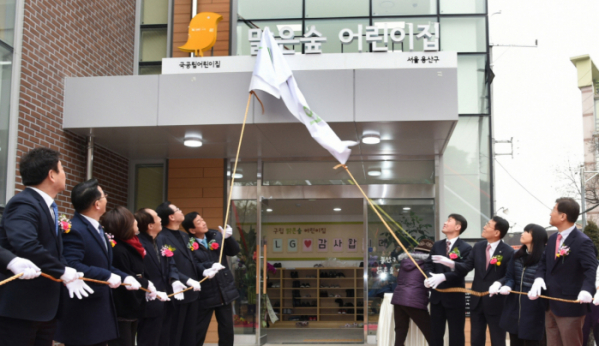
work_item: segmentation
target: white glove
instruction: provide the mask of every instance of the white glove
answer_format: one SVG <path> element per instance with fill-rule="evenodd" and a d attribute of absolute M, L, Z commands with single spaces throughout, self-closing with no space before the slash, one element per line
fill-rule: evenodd
<path fill-rule="evenodd" d="M 436 289 L 438 285 L 447 280 L 444 274 L 442 274 L 428 273 L 432 276 L 425 281 L 425 286 L 430 287 L 431 287 L 434 289 Z M 428 286 L 426 285 L 426 281 L 428 281 Z"/>
<path fill-rule="evenodd" d="M 215 274 L 219 272 L 220 270 L 225 269 L 225 266 L 221 265 L 223 264 L 218 263 L 214 263 L 211 268 L 212 269 L 215 271 Z"/>
<path fill-rule="evenodd" d="M 503 295 L 509 295 L 511 291 L 511 288 L 508 286 L 502 286 L 499 291 L 500 294 Z"/>
<path fill-rule="evenodd" d="M 448 258 L 444 256 L 437 255 L 433 255 L 432 258 L 432 259 L 434 263 L 438 263 L 450 268 L 453 269 L 455 268 L 455 262 Z"/>
<path fill-rule="evenodd" d="M 496 294 L 500 292 L 499 291 L 501 287 L 501 283 L 499 282 L 494 282 L 489 288 L 489 297 L 491 297 Z"/>
<path fill-rule="evenodd" d="M 89 294 L 93 294 L 95 292 L 82 280 L 74 280 L 70 282 L 65 284 L 65 285 L 68 290 L 70 298 L 72 298 L 76 295 L 78 299 L 82 299 L 84 297 L 88 297 Z"/>
<path fill-rule="evenodd" d="M 593 300 L 593 304 L 597 306 L 598 304 L 599 306 L 599 291 L 598 289 L 595 295 Z"/>
<path fill-rule="evenodd" d="M 111 274 L 110 278 L 106 281 L 109 283 L 109 287 L 114 289 L 118 288 L 121 284 L 121 278 L 120 276 L 115 274 Z"/>
<path fill-rule="evenodd" d="M 156 294 L 157 299 L 163 302 L 168 301 L 170 301 L 170 298 L 168 298 L 168 295 L 164 292 L 157 291 Z"/>
<path fill-rule="evenodd" d="M 542 289 L 546 290 L 546 286 L 544 281 L 543 278 L 536 278 L 531 288 L 528 293 L 528 296 L 530 300 L 536 300 L 541 295 L 541 291 Z"/>
<path fill-rule="evenodd" d="M 186 289 L 186 286 L 182 283 L 180 281 L 176 281 L 172 283 L 173 293 L 181 292 L 182 291 Z M 184 298 L 184 293 L 179 293 L 174 295 L 174 298 L 178 300 L 183 300 Z"/>
<path fill-rule="evenodd" d="M 79 273 L 73 268 L 69 267 L 65 267 L 65 270 L 63 274 L 60 278 L 64 284 L 68 283 L 72 281 L 77 280 L 81 277 L 83 277 L 83 273 Z"/>
<path fill-rule="evenodd" d="M 424 286 L 427 288 L 431 288 L 431 286 L 428 280 L 428 278 L 424 280 Z"/>
<path fill-rule="evenodd" d="M 127 290 L 139 290 L 140 287 L 141 289 L 141 284 L 133 277 L 131 276 L 127 276 L 123 282 L 125 284 L 130 284 L 127 286 L 125 286 Z"/>
<path fill-rule="evenodd" d="M 201 291 L 201 287 L 199 282 L 190 278 L 187 282 L 187 286 L 193 287 L 193 290 L 196 291 Z"/>
<path fill-rule="evenodd" d="M 203 276 L 208 278 L 211 279 L 216 275 L 216 271 L 214 269 L 210 268 L 209 269 L 205 269 L 203 272 Z"/>
<path fill-rule="evenodd" d="M 32 262 L 30 260 L 18 257 L 16 257 L 10 261 L 7 266 L 7 269 L 11 271 L 15 274 L 24 273 L 19 279 L 23 279 L 27 280 L 32 279 L 38 277 L 41 273 L 41 269 Z"/>
<path fill-rule="evenodd" d="M 593 299 L 592 295 L 588 292 L 584 290 L 581 290 L 578 296 L 577 300 L 579 300 L 581 304 L 584 303 L 590 303 L 594 300 Z"/>
<path fill-rule="evenodd" d="M 157 296 L 157 292 L 156 289 L 154 285 L 151 281 L 148 281 L 148 287 L 147 289 L 151 292 L 146 292 L 146 300 L 149 301 L 155 300 Z"/>
<path fill-rule="evenodd" d="M 223 235 L 224 235 L 225 239 L 230 238 L 228 237 L 232 236 L 233 232 L 232 228 L 228 225 L 227 225 L 224 231 L 221 226 L 218 226 L 218 227 Z"/>

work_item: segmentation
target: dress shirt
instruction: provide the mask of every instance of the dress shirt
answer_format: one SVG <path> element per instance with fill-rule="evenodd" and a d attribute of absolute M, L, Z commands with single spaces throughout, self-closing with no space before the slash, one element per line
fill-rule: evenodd
<path fill-rule="evenodd" d="M 96 220 L 85 215 L 81 214 L 85 219 L 89 221 L 96 230 L 100 236 L 100 237 L 103 241 L 105 248 L 107 250 L 106 237 L 100 229 L 100 227 L 99 229 L 100 223 Z"/>
<path fill-rule="evenodd" d="M 560 247 L 562 246 L 568 236 L 576 227 L 574 224 L 573 226 L 561 232 L 558 233 L 561 234 L 562 237 L 560 243 Z"/>
<path fill-rule="evenodd" d="M 497 247 L 501 241 L 502 240 L 498 240 L 498 241 L 492 243 L 488 243 L 491 247 L 489 250 L 489 258 L 492 258 L 495 251 Z"/>
<path fill-rule="evenodd" d="M 33 190 L 36 192 L 43 198 L 47 205 L 49 209 L 50 213 L 54 220 L 56 217 L 56 215 L 54 215 L 54 211 L 51 205 L 54 203 L 54 199 L 48 195 L 48 194 L 43 191 L 33 187 L 26 187 Z"/>
<path fill-rule="evenodd" d="M 446 239 L 446 245 L 448 240 L 450 243 L 450 248 L 449 252 L 451 252 L 453 250 L 455 243 L 459 237 L 456 237 L 452 239 Z"/>
<path fill-rule="evenodd" d="M 197 241 L 201 244 L 207 249 L 208 247 L 206 238 L 205 237 L 201 239 L 200 238 L 196 238 Z"/>

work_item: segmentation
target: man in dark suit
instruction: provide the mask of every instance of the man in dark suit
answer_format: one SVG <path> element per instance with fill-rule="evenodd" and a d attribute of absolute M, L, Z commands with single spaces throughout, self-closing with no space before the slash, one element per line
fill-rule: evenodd
<path fill-rule="evenodd" d="M 64 281 L 71 296 L 76 295 L 80 298 L 94 292 L 80 279 L 82 275 L 73 268 L 67 266 L 62 254 L 62 231 L 58 226 L 58 208 L 53 198 L 65 189 L 66 177 L 58 152 L 47 148 L 38 148 L 30 151 L 21 158 L 19 168 L 23 183 L 27 188 L 12 198 L 6 206 L 0 226 L 0 246 L 15 255 L 30 260 L 45 273 Z M 39 279 L 31 281 L 17 280 L 0 287 L 0 345 L 36 345 L 51 346 L 56 328 L 56 318 L 59 306 L 61 284 L 47 279 Z M 0 281 L 7 278 L 7 272 L 1 272 Z"/>
<path fill-rule="evenodd" d="M 171 284 L 179 279 L 178 272 L 172 257 L 162 257 L 159 250 L 165 245 L 164 237 L 161 232 L 162 229 L 161 220 L 154 210 L 145 208 L 137 211 L 135 215 L 140 233 L 138 237 L 147 254 L 144 258 L 144 265 L 145 273 L 154 284 L 158 292 L 158 296 L 172 293 Z M 172 310 L 173 310 L 172 304 L 164 302 L 160 300 L 148 301 L 145 307 L 144 317 L 139 322 L 137 332 L 137 340 L 139 345 L 146 346 L 169 346 Z"/>
<path fill-rule="evenodd" d="M 187 287 L 182 282 L 194 289 L 175 296 L 174 307 L 172 322 L 170 346 L 196 346 L 196 336 L 195 332 L 197 323 L 198 301 L 200 288 L 198 270 L 200 266 L 188 247 L 189 241 L 189 237 L 185 232 L 179 231 L 180 225 L 184 220 L 184 216 L 181 210 L 167 200 L 156 208 L 156 213 L 160 217 L 163 228 L 164 240 L 165 244 L 175 249 L 172 253 L 178 273 L 180 281 L 176 281 L 172 284 L 173 292 L 179 292 Z"/>
<path fill-rule="evenodd" d="M 547 289 L 546 295 L 553 297 L 572 300 L 579 300 L 581 304 L 575 304 L 549 300 L 545 321 L 548 346 L 571 346 L 582 345 L 583 341 L 582 329 L 586 315 L 590 310 L 590 303 L 595 292 L 595 282 L 597 266 L 596 249 L 592 241 L 586 235 L 576 228 L 575 223 L 579 216 L 580 208 L 577 202 L 571 198 L 558 198 L 550 216 L 550 224 L 556 227 L 558 232 L 550 237 L 535 274 L 536 279 L 528 294 L 531 300 L 538 299 L 542 289 Z"/>
<path fill-rule="evenodd" d="M 107 341 L 118 338 L 118 328 L 116 311 L 113 301 L 111 288 L 116 288 L 120 286 L 122 280 L 127 286 L 127 290 L 138 290 L 141 286 L 137 280 L 112 266 L 112 246 L 102 227 L 99 222 L 100 218 L 106 211 L 107 197 L 95 178 L 74 186 L 71 195 L 71 201 L 76 212 L 72 220 L 71 231 L 63 236 L 64 253 L 67 263 L 85 274 L 86 277 L 109 282 L 109 285 L 90 283 L 95 292 L 93 298 L 79 301 L 71 300 L 63 301 L 62 314 L 58 322 L 56 340 L 62 342 L 67 346 L 94 345 L 106 345 Z"/>
<path fill-rule="evenodd" d="M 509 223 L 503 218 L 495 216 L 483 228 L 482 237 L 486 239 L 475 244 L 471 252 L 464 262 L 455 264 L 455 271 L 465 276 L 470 271 L 475 268 L 475 274 L 471 289 L 478 292 L 489 291 L 491 286 L 497 281 L 505 276 L 508 265 L 514 253 L 513 248 L 501 241 L 509 229 Z M 484 346 L 486 341 L 486 330 L 489 326 L 491 341 L 492 346 L 505 346 L 506 331 L 498 326 L 506 296 L 497 295 L 493 296 L 479 297 L 473 295 L 470 300 L 471 342 L 471 346 Z"/>
<path fill-rule="evenodd" d="M 467 229 L 467 220 L 460 214 L 450 214 L 441 231 L 445 234 L 446 239 L 435 242 L 428 258 L 425 262 L 424 269 L 426 273 L 439 273 L 435 282 L 425 281 L 426 286 L 436 288 L 465 287 L 464 276 L 441 264 L 433 263 L 433 258 L 442 257 L 451 263 L 463 261 L 469 254 L 472 247 L 458 237 Z M 431 323 L 432 336 L 430 341 L 432 346 L 442 346 L 447 323 L 449 328 L 449 346 L 463 346 L 465 342 L 464 330 L 465 322 L 465 293 L 441 293 L 433 290 L 430 297 Z"/>

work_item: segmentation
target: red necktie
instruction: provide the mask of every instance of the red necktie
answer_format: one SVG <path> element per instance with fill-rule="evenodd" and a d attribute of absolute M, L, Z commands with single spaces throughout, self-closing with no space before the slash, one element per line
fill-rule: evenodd
<path fill-rule="evenodd" d="M 555 259 L 557 259 L 557 255 L 559 252 L 559 248 L 562 237 L 562 235 L 560 234 L 558 234 L 556 240 L 556 244 L 555 248 L 556 250 L 555 255 Z"/>
<path fill-rule="evenodd" d="M 489 243 L 486 249 L 486 268 L 487 270 L 489 265 L 490 259 L 490 255 L 489 250 L 491 249 L 491 245 Z"/>

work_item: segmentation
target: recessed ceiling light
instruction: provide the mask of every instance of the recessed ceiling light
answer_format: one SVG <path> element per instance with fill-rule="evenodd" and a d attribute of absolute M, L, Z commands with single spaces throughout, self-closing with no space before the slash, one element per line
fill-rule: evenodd
<path fill-rule="evenodd" d="M 377 177 L 381 175 L 381 170 L 379 169 L 371 169 L 373 170 L 369 170 L 367 174 L 369 175 L 367 176 Z"/>
<path fill-rule="evenodd" d="M 367 134 L 362 137 L 362 143 L 367 144 L 376 144 L 380 143 L 380 136 L 376 134 Z"/>
<path fill-rule="evenodd" d="M 271 212 L 274 210 L 270 208 L 267 208 L 266 210 L 267 212 Z"/>
<path fill-rule="evenodd" d="M 188 137 L 184 139 L 184 144 L 186 147 L 190 147 L 194 148 L 201 147 L 203 143 L 202 142 L 200 138 L 190 137 Z"/>
<path fill-rule="evenodd" d="M 236 179 L 241 179 L 243 178 L 243 174 L 238 172 L 236 173 L 232 176 Z"/>
<path fill-rule="evenodd" d="M 339 208 L 334 208 L 333 210 L 337 212 L 341 211 L 343 209 Z"/>
<path fill-rule="evenodd" d="M 403 211 L 404 210 L 408 211 L 412 209 L 409 207 L 403 207 Z"/>

